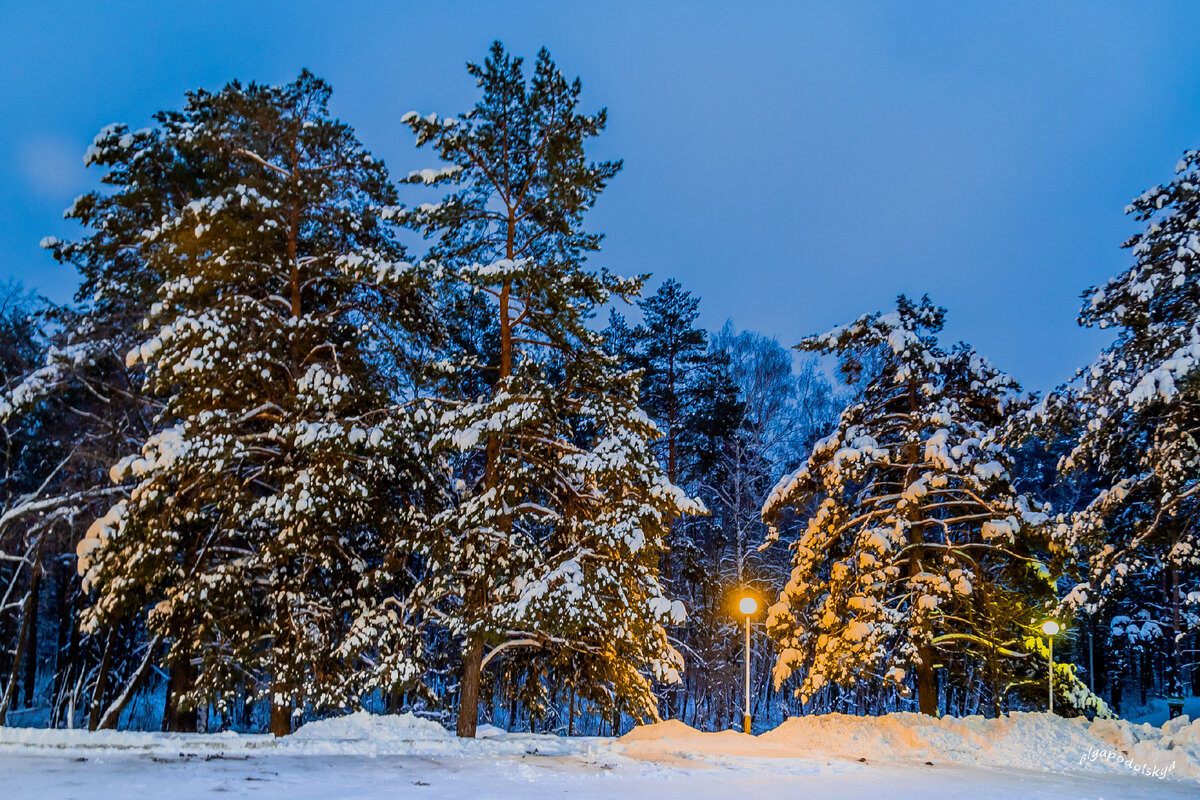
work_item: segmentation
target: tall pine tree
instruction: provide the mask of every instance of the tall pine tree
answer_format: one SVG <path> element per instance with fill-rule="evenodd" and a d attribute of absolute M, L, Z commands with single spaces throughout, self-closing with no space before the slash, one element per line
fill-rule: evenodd
<path fill-rule="evenodd" d="M 642 405 L 663 430 L 662 444 L 663 458 L 668 477 L 673 481 L 681 481 L 684 470 L 681 442 L 686 430 L 694 375 L 704 363 L 707 352 L 707 333 L 695 326 L 700 301 L 673 279 L 667 279 L 655 294 L 640 301 L 644 322 L 638 329 L 645 369 L 643 376 Z"/>
<path fill-rule="evenodd" d="M 184 111 L 159 114 L 156 130 L 133 135 L 116 128 L 96 145 L 99 151 L 126 150 L 171 156 L 191 191 L 145 230 L 121 243 L 145 262 L 156 299 L 143 320 L 144 339 L 128 353 L 128 363 L 145 365 L 147 392 L 162 399 L 150 437 L 112 469 L 114 479 L 133 483 L 129 495 L 96 522 L 78 548 L 80 573 L 96 595 L 84 627 L 112 626 L 119 618 L 145 613 L 149 632 L 169 645 L 167 659 L 183 678 L 171 688 L 185 706 L 212 703 L 221 711 L 244 690 L 270 699 L 272 733 L 286 734 L 305 708 L 337 708 L 355 703 L 365 691 L 408 686 L 419 676 L 419 638 L 411 621 L 405 565 L 419 547 L 425 492 L 434 485 L 419 435 L 429 417 L 422 406 L 406 402 L 401 378 L 405 336 L 430 330 L 420 271 L 406 262 L 386 220 L 397 211 L 386 169 L 361 147 L 349 127 L 327 116 L 328 85 L 306 72 L 284 87 L 231 84 L 218 93 L 192 92 Z"/>
<path fill-rule="evenodd" d="M 1184 636 L 1200 628 L 1200 538 L 1195 520 L 1200 508 L 1200 151 L 1189 151 L 1177 165 L 1175 180 L 1145 192 L 1125 210 L 1148 225 L 1124 244 L 1136 261 L 1129 269 L 1085 293 L 1080 325 L 1116 330 L 1116 338 L 1063 394 L 1049 399 L 1045 411 L 1079 431 L 1078 443 L 1060 465 L 1064 473 L 1092 473 L 1103 476 L 1106 488 L 1084 509 L 1067 520 L 1066 552 L 1083 564 L 1083 579 L 1066 598 L 1068 606 L 1094 612 L 1111 601 L 1119 601 L 1120 639 L 1126 638 L 1131 617 L 1142 617 L 1138 630 L 1152 619 L 1156 630 L 1166 630 L 1168 692 L 1182 694 Z"/>
<path fill-rule="evenodd" d="M 802 669 L 798 695 L 807 699 L 827 684 L 892 686 L 907 696 L 913 671 L 920 712 L 939 713 L 935 665 L 956 653 L 988 666 L 994 688 L 1001 684 L 999 669 L 1027 673 L 1031 659 L 1027 644 L 1039 599 L 1048 603 L 1052 588 L 1041 580 L 1035 553 L 1037 533 L 1046 515 L 1010 485 L 1010 458 L 1001 439 L 1006 415 L 1023 407 L 1017 385 L 964 345 L 946 352 L 936 343 L 945 310 L 901 296 L 896 313 L 871 315 L 800 343 L 799 350 L 838 355 L 845 380 L 859 386 L 859 399 L 843 412 L 833 433 L 815 445 L 805 465 L 779 482 L 764 506 L 764 518 L 776 527 L 794 510 L 816 509 L 792 547 L 792 576 L 769 612 L 768 630 L 781 648 L 774 676 L 778 685 Z"/>
<path fill-rule="evenodd" d="M 567 82 L 544 49 L 527 80 L 521 62 L 495 43 L 483 64 L 467 66 L 482 93 L 474 108 L 457 118 L 405 115 L 420 145 L 431 145 L 448 166 L 412 173 L 410 182 L 452 186 L 442 203 L 415 208 L 408 221 L 438 239 L 432 254 L 449 276 L 485 298 L 500 341 L 492 385 L 479 395 L 456 398 L 441 417 L 439 441 L 456 453 L 462 476 L 456 503 L 434 521 L 442 540 L 430 567 L 442 621 L 463 644 L 458 716 L 459 736 L 475 735 L 482 670 L 500 655 L 518 647 L 575 664 L 572 674 L 588 676 L 573 686 L 583 699 L 643 716 L 655 714 L 650 679 L 675 680 L 683 662 L 667 641 L 663 624 L 682 621 L 683 607 L 663 597 L 657 569 L 669 520 L 697 506 L 666 478 L 649 448 L 656 429 L 637 407 L 637 375 L 619 370 L 588 323 L 609 298 L 634 296 L 642 284 L 585 267 L 585 256 L 599 247 L 601 237 L 583 230 L 583 217 L 621 164 L 587 160 L 584 145 L 605 128 L 606 115 L 579 112 L 580 82 Z M 462 353 L 470 369 L 480 369 L 479 360 Z"/>

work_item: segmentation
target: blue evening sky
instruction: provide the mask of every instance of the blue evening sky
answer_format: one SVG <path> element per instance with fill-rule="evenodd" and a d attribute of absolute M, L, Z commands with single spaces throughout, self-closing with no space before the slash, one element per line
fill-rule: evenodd
<path fill-rule="evenodd" d="M 623 157 L 626 164 L 589 221 L 609 238 L 599 261 L 620 272 L 674 277 L 702 297 L 702 323 L 715 328 L 728 319 L 788 343 L 866 312 L 890 307 L 897 292 L 927 293 L 950 310 L 948 335 L 971 343 L 1032 388 L 1045 389 L 1071 376 L 1106 340 L 1075 325 L 1079 293 L 1129 263 L 1119 243 L 1135 229 L 1122 210 L 1131 197 L 1168 178 L 1183 150 L 1200 145 L 1200 3 L 1016 2 L 770 3 L 634 2 L 458 3 L 50 2 L 0 1 L 0 276 L 10 275 L 62 302 L 74 293 L 75 276 L 36 247 L 43 235 L 77 236 L 60 211 L 97 179 L 82 167 L 82 153 L 99 128 L 114 120 L 144 127 L 155 110 L 179 106 L 187 89 L 220 86 L 231 78 L 285 83 L 307 66 L 334 86 L 333 108 L 397 174 L 433 165 L 430 153 L 414 153 L 398 120 L 407 109 L 459 113 L 475 98 L 462 64 L 482 58 L 494 38 L 530 58 L 545 43 L 565 72 L 583 77 L 586 107 L 610 109 L 610 128 L 593 150 L 597 157 Z"/>

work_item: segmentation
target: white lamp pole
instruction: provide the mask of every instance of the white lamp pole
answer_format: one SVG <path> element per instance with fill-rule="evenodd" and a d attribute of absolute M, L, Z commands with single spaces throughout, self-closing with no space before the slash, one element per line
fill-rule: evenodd
<path fill-rule="evenodd" d="M 750 671 L 751 617 L 757 610 L 757 602 L 753 597 L 747 596 L 742 598 L 739 604 L 740 611 L 746 616 L 745 657 L 744 702 L 743 732 L 750 735 L 752 725 L 750 699 L 750 685 L 751 675 Z"/>
<path fill-rule="evenodd" d="M 1054 660 L 1053 657 L 1053 636 L 1061 631 L 1061 626 L 1055 620 L 1047 620 L 1042 623 L 1041 629 L 1048 639 L 1049 673 L 1048 683 L 1049 701 L 1049 713 L 1054 714 L 1053 679 Z"/>

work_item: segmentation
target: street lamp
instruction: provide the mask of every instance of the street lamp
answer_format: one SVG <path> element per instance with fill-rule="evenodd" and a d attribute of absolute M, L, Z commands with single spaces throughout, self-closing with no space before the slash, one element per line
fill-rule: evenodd
<path fill-rule="evenodd" d="M 1054 620 L 1045 620 L 1041 626 L 1042 632 L 1046 635 L 1048 642 L 1049 664 L 1049 713 L 1054 714 L 1053 695 L 1053 671 L 1054 667 L 1053 650 L 1053 636 L 1057 634 L 1061 631 L 1061 626 Z"/>
<path fill-rule="evenodd" d="M 753 596 L 744 596 L 739 603 L 739 609 L 746 617 L 745 676 L 745 702 L 744 709 L 743 730 L 746 734 L 751 734 L 750 691 L 750 633 L 751 617 L 757 610 L 758 604 Z"/>

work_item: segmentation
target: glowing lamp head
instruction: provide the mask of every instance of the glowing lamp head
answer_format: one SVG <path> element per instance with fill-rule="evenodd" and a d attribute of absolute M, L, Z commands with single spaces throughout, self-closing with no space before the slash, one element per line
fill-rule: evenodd
<path fill-rule="evenodd" d="M 756 599 L 748 596 L 742 598 L 739 603 L 739 608 L 742 614 L 749 616 L 753 614 L 757 611 L 758 605 Z"/>
<path fill-rule="evenodd" d="M 1052 636 L 1058 634 L 1061 630 L 1061 626 L 1055 620 L 1047 620 L 1042 623 L 1041 628 L 1042 632 L 1048 636 Z"/>

